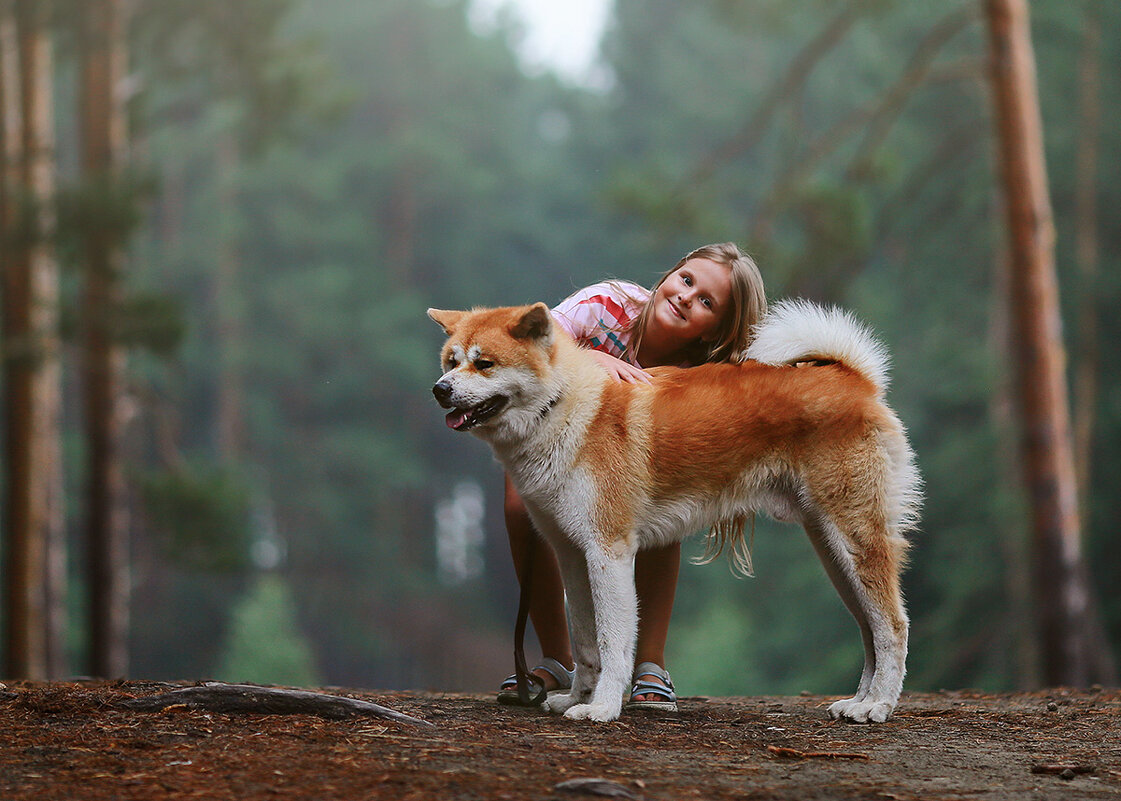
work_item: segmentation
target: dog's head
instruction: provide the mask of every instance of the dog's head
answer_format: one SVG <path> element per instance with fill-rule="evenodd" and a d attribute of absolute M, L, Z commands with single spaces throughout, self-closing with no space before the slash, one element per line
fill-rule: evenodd
<path fill-rule="evenodd" d="M 555 334 L 551 314 L 544 303 L 529 306 L 465 311 L 428 310 L 428 315 L 443 328 L 448 337 L 440 355 L 444 374 L 433 387 L 433 393 L 442 407 L 450 410 L 446 418 L 448 427 L 460 431 L 475 430 L 481 434 L 500 425 L 503 418 L 521 411 L 546 409 L 550 403 L 549 392 L 542 379 L 547 373 Z"/>

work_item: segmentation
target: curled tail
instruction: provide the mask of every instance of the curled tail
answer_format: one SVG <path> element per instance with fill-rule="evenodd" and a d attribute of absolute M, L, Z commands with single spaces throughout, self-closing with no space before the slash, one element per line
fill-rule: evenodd
<path fill-rule="evenodd" d="M 786 300 L 775 304 L 756 328 L 756 336 L 746 352 L 746 357 L 768 364 L 787 364 L 801 361 L 822 360 L 838 362 L 863 375 L 876 387 L 882 400 L 888 385 L 889 357 L 885 347 L 874 337 L 868 328 L 847 312 L 836 308 L 825 308 L 803 300 Z M 922 480 L 902 424 L 893 412 L 887 410 L 895 434 L 883 437 L 886 472 L 883 485 L 886 517 L 895 534 L 900 535 L 917 526 L 922 499 Z"/>
<path fill-rule="evenodd" d="M 773 305 L 755 330 L 755 337 L 746 353 L 746 357 L 767 364 L 787 364 L 801 361 L 820 360 L 839 362 L 862 374 L 877 387 L 881 395 L 886 391 L 889 381 L 889 357 L 885 348 L 866 327 L 846 311 L 836 308 L 825 308 L 804 300 L 784 300 Z"/>

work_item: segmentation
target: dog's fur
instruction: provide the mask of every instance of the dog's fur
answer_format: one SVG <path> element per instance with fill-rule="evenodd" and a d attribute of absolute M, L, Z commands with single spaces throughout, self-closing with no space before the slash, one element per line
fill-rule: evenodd
<path fill-rule="evenodd" d="M 743 363 L 651 369 L 652 384 L 616 382 L 556 325 L 546 305 L 428 313 L 449 335 L 442 352 L 443 375 L 433 389 L 453 429 L 470 430 L 490 444 L 520 493 L 536 527 L 557 552 L 568 596 L 576 672 L 571 692 L 550 697 L 546 707 L 567 717 L 609 721 L 618 717 L 631 675 L 638 615 L 632 568 L 637 550 L 678 541 L 721 520 L 742 519 L 757 509 L 803 525 L 844 603 L 857 620 L 865 647 L 864 669 L 855 696 L 830 706 L 832 716 L 857 721 L 885 721 L 896 707 L 904 676 L 909 626 L 898 583 L 907 547 L 903 534 L 916 523 L 921 484 L 902 425 L 885 403 L 887 358 L 879 344 L 847 314 L 801 302 L 783 302 L 764 318 Z"/>

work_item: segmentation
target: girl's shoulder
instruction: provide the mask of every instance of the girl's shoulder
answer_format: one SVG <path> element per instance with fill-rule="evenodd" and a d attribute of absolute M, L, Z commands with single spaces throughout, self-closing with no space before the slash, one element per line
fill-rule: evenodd
<path fill-rule="evenodd" d="M 566 331 L 578 341 L 589 338 L 596 332 L 604 330 L 620 331 L 626 329 L 641 312 L 650 294 L 649 290 L 630 282 L 614 280 L 609 280 L 596 283 L 576 291 L 553 309 L 554 316 Z"/>
<path fill-rule="evenodd" d="M 572 306 L 580 304 L 597 304 L 601 305 L 613 303 L 626 307 L 643 307 L 651 294 L 649 290 L 633 282 L 611 279 L 595 283 L 576 291 L 557 306 Z"/>

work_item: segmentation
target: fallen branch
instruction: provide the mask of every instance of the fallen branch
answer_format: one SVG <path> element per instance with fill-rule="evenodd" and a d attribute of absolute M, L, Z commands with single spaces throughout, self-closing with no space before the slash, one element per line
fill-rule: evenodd
<path fill-rule="evenodd" d="M 786 759 L 837 759 L 860 760 L 870 760 L 870 755 L 861 753 L 831 752 L 809 752 L 796 749 L 774 746 L 768 746 L 767 750 L 771 755 Z"/>
<path fill-rule="evenodd" d="M 218 713 L 308 714 L 331 719 L 340 719 L 352 716 L 371 716 L 424 726 L 434 726 L 430 722 L 403 714 L 374 703 L 351 698 L 305 691 L 284 689 L 242 684 L 208 683 L 202 685 L 177 689 L 161 695 L 131 699 L 121 702 L 122 706 L 141 711 L 159 711 L 172 706 L 186 706 Z"/>

